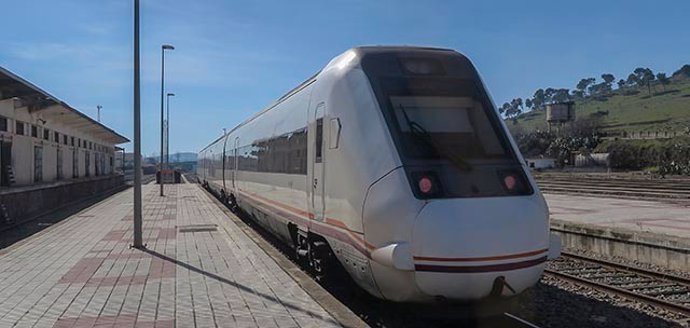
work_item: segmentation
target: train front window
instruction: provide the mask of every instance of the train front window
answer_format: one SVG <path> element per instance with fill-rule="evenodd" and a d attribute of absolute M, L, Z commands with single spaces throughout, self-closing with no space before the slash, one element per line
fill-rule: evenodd
<path fill-rule="evenodd" d="M 373 79 L 374 90 L 400 155 L 414 193 L 419 198 L 486 197 L 520 195 L 525 195 L 533 192 L 517 158 L 511 147 L 502 125 L 480 82 L 470 77 L 442 76 L 380 76 Z"/>
<path fill-rule="evenodd" d="M 391 96 L 390 100 L 398 126 L 404 139 L 406 155 L 415 158 L 433 158 L 448 157 L 452 160 L 461 158 L 463 160 L 494 158 L 504 158 L 508 155 L 493 129 L 480 102 L 468 97 L 429 97 Z"/>

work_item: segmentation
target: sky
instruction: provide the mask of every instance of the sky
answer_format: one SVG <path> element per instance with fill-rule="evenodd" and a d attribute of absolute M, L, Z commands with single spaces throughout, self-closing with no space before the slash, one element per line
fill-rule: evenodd
<path fill-rule="evenodd" d="M 174 45 L 176 49 L 166 54 L 166 91 L 177 94 L 171 99 L 170 150 L 196 152 L 221 135 L 223 128 L 232 128 L 322 68 L 330 59 L 352 47 L 360 45 L 419 45 L 452 48 L 468 56 L 476 65 L 496 103 L 500 104 L 515 97 L 530 97 L 536 89 L 544 87 L 573 88 L 579 79 L 611 72 L 618 78 L 625 77 L 636 67 L 642 66 L 670 74 L 684 64 L 690 63 L 690 1 L 588 1 L 391 1 L 387 0 L 317 1 L 141 0 L 142 120 L 142 151 L 144 155 L 158 154 L 160 139 L 160 46 L 165 43 Z M 97 104 L 102 106 L 101 121 L 131 139 L 133 132 L 133 0 L 8 0 L 3 6 L 4 15 L 0 23 L 0 65 L 21 76 L 95 119 Z M 124 145 L 130 151 L 132 143 Z"/>

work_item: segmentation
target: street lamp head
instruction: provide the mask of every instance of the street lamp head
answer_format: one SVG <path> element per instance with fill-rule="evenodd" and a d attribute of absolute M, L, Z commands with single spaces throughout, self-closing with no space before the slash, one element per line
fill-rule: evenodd
<path fill-rule="evenodd" d="M 165 50 L 173 50 L 175 49 L 174 46 L 168 44 L 164 44 L 163 46 L 162 44 L 162 49 Z"/>
<path fill-rule="evenodd" d="M 175 94 L 173 93 L 167 93 L 167 95 L 168 97 L 173 96 L 175 96 Z"/>

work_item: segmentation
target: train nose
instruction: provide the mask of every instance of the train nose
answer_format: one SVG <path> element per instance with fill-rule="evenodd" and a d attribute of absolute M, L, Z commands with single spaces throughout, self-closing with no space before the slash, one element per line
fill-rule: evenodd
<path fill-rule="evenodd" d="M 465 200 L 461 199 L 431 201 L 423 208 L 416 219 L 411 246 L 414 263 L 415 281 L 421 291 L 430 296 L 461 300 L 474 300 L 497 294 L 508 296 L 521 291 L 535 284 L 541 275 L 549 250 L 549 235 L 545 205 L 536 197 L 500 197 Z"/>

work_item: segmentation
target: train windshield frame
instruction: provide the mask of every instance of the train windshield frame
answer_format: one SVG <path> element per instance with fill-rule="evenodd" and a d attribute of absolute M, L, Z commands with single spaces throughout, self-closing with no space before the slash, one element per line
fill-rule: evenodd
<path fill-rule="evenodd" d="M 437 57 L 413 57 L 412 73 L 405 65 L 407 58 L 393 55 L 364 56 L 362 66 L 369 79 L 405 169 L 413 191 L 417 198 L 453 198 L 528 195 L 534 193 L 495 110 L 476 72 L 466 58 L 445 54 Z M 423 185 L 431 185 L 435 188 L 421 188 L 421 179 L 426 179 Z"/>

